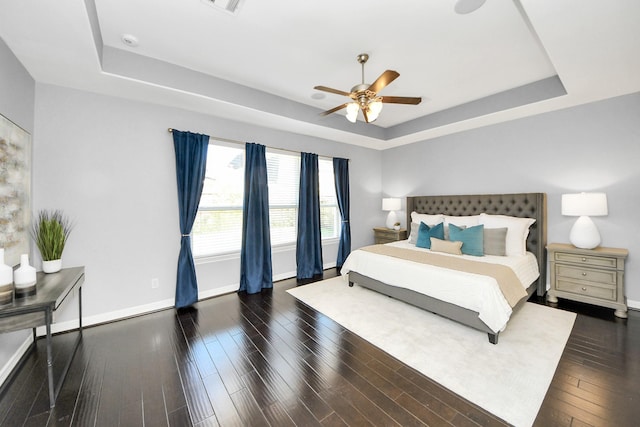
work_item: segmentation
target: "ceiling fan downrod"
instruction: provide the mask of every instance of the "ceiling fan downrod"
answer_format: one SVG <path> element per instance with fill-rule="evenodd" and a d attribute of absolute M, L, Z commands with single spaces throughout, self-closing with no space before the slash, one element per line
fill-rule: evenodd
<path fill-rule="evenodd" d="M 361 65 L 361 84 L 355 85 L 351 90 L 351 92 L 360 92 L 366 90 L 370 86 L 365 83 L 365 77 L 364 70 L 365 64 L 368 60 L 369 59 L 369 55 L 365 53 L 364 53 L 357 55 L 357 60 Z"/>

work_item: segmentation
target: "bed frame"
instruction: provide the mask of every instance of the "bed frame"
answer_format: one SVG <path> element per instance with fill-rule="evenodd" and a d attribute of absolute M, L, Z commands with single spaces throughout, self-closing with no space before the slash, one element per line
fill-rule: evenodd
<path fill-rule="evenodd" d="M 407 221 L 407 228 L 410 228 L 411 220 L 410 216 L 413 211 L 426 214 L 442 214 L 456 216 L 475 215 L 480 213 L 497 214 L 533 218 L 537 221 L 531 226 L 527 242 L 527 250 L 533 253 L 537 258 L 540 276 L 527 290 L 528 297 L 524 298 L 514 307 L 514 312 L 536 291 L 538 296 L 543 296 L 546 291 L 546 239 L 547 233 L 546 216 L 546 193 L 518 193 L 513 194 L 422 196 L 408 197 L 406 205 Z M 497 344 L 499 333 L 495 333 L 479 319 L 477 312 L 457 306 L 411 290 L 388 285 L 384 283 L 351 270 L 348 274 L 350 287 L 355 283 L 360 285 L 456 321 L 487 333 L 491 344 Z"/>

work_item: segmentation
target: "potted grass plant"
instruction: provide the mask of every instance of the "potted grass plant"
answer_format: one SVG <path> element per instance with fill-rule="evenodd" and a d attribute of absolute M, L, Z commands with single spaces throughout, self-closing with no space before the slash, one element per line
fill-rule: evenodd
<path fill-rule="evenodd" d="M 43 262 L 42 268 L 44 273 L 52 273 L 60 271 L 62 267 L 62 254 L 66 243 L 72 228 L 72 224 L 68 217 L 59 210 L 40 210 L 33 223 L 32 232 L 33 238 L 40 253 Z"/>

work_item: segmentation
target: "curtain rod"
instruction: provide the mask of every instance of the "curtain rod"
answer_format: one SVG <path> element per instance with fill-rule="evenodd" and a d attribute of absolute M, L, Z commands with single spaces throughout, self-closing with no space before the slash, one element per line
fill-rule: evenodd
<path fill-rule="evenodd" d="M 245 145 L 245 142 L 237 140 L 230 139 L 213 136 L 211 136 L 209 138 L 224 142 L 232 143 L 237 144 Z M 173 128 L 168 128 L 168 132 L 171 133 L 173 132 Z"/>
<path fill-rule="evenodd" d="M 246 142 L 214 136 L 209 136 L 210 139 L 213 139 L 219 141 L 237 144 L 244 145 L 246 144 Z M 293 153 L 300 154 L 300 151 L 298 151 L 287 149 L 271 147 L 266 146 L 268 147 L 265 148 L 270 148 L 276 150 L 284 151 Z M 168 132 L 171 133 L 173 132 L 173 128 L 168 128 Z M 328 156 L 321 156 L 323 157 L 327 157 L 328 159 Z M 349 160 L 351 159 L 346 159 Z"/>

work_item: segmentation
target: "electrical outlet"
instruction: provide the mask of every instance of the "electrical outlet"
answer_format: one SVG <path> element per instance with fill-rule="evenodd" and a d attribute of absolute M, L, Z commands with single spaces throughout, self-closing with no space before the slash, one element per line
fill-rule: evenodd
<path fill-rule="evenodd" d="M 157 278 L 152 278 L 151 281 L 151 288 L 154 289 L 160 288 L 159 287 L 159 279 Z"/>

